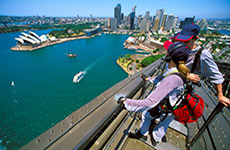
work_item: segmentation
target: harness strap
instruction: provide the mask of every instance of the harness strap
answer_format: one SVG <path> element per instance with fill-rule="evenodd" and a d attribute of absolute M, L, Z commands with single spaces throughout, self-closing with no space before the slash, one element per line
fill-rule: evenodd
<path fill-rule="evenodd" d="M 200 57 L 203 50 L 202 46 L 197 52 L 195 55 L 195 57 L 194 61 L 192 65 L 191 73 L 194 73 L 195 69 L 196 68 L 199 61 L 200 61 Z"/>

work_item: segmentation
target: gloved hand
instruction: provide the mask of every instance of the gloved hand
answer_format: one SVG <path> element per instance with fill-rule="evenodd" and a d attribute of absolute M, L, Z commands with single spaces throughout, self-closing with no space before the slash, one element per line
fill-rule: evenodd
<path fill-rule="evenodd" d="M 126 99 L 125 97 L 117 95 L 115 95 L 114 99 L 116 100 L 118 104 L 122 104 Z"/>
<path fill-rule="evenodd" d="M 140 77 L 144 80 L 146 80 L 147 76 L 144 74 L 140 74 Z"/>

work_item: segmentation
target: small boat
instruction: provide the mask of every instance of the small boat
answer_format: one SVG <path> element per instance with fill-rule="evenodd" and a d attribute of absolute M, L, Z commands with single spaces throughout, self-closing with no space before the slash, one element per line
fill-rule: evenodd
<path fill-rule="evenodd" d="M 70 53 L 68 53 L 67 56 L 70 57 L 76 57 L 77 54 L 73 54 L 72 52 Z"/>
<path fill-rule="evenodd" d="M 79 82 L 83 77 L 85 73 L 81 71 L 79 73 L 75 75 L 73 79 L 73 83 Z"/>
<path fill-rule="evenodd" d="M 133 46 L 129 46 L 128 49 L 131 50 L 138 50 L 138 48 Z"/>
<path fill-rule="evenodd" d="M 12 81 L 11 86 L 15 86 L 14 81 Z"/>

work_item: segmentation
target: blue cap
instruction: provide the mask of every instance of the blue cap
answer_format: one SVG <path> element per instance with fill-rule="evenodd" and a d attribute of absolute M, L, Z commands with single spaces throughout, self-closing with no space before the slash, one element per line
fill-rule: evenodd
<path fill-rule="evenodd" d="M 191 24 L 189 24 L 184 27 L 181 32 L 177 33 L 177 35 L 175 35 L 172 37 L 170 38 L 180 41 L 188 41 L 194 37 L 198 36 L 198 35 L 200 31 L 200 30 L 199 26 L 193 23 Z"/>
<path fill-rule="evenodd" d="M 190 49 L 189 48 L 187 45 L 181 42 L 177 42 L 175 43 L 174 43 L 169 46 L 168 47 L 168 53 L 171 57 L 173 61 L 173 62 L 177 64 L 180 61 L 184 61 L 186 62 L 189 56 Z"/>

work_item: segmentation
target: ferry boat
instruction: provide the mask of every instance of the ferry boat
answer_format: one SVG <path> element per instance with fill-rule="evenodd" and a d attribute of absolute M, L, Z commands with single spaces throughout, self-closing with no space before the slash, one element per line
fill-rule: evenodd
<path fill-rule="evenodd" d="M 79 73 L 75 75 L 73 79 L 73 83 L 79 82 L 83 77 L 85 73 L 81 71 Z"/>
<path fill-rule="evenodd" d="M 76 54 L 70 53 L 66 55 L 69 57 L 76 57 Z"/>

